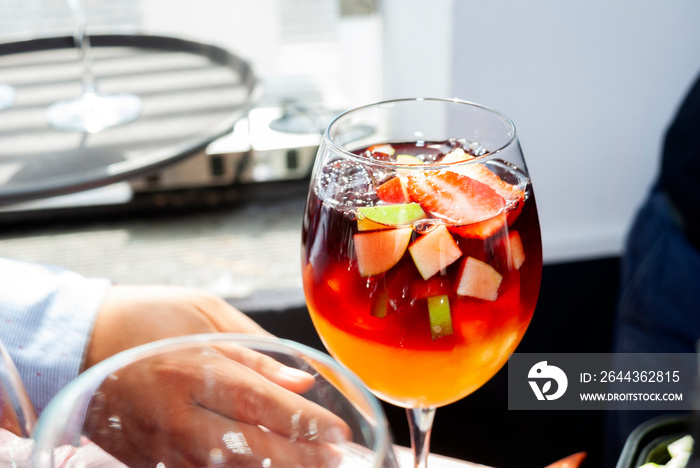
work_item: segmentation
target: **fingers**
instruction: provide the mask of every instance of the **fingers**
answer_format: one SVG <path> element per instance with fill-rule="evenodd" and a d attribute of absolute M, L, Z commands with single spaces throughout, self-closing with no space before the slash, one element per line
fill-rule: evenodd
<path fill-rule="evenodd" d="M 313 375 L 296 368 L 287 366 L 269 356 L 245 347 L 233 345 L 222 345 L 215 345 L 216 350 L 228 358 L 238 362 L 247 367 L 255 371 L 264 377 L 290 391 L 297 393 L 303 393 L 309 390 L 315 384 L 315 379 Z"/>
<path fill-rule="evenodd" d="M 273 383 L 255 371 L 212 350 L 200 352 L 177 353 L 145 360 L 138 365 L 128 367 L 103 384 L 92 403 L 87 420 L 89 437 L 130 467 L 154 467 L 161 461 L 169 468 L 177 467 L 232 466 L 268 466 L 266 460 L 272 460 L 271 466 L 333 467 L 337 465 L 339 451 L 327 442 L 350 439 L 350 430 L 341 419 L 327 410 Z M 130 397 L 128 392 L 138 391 Z"/>
<path fill-rule="evenodd" d="M 272 382 L 248 367 L 222 356 L 213 356 L 205 378 L 193 383 L 192 396 L 195 402 L 203 407 L 230 419 L 257 426 L 263 426 L 271 431 L 287 438 L 332 443 L 350 439 L 351 433 L 348 425 L 339 417 L 328 410 Z"/>
<path fill-rule="evenodd" d="M 194 466 L 237 466 L 307 467 L 335 467 L 339 465 L 341 457 L 337 448 L 327 444 L 312 443 L 297 439 L 292 439 L 267 430 L 258 426 L 232 421 L 217 414 L 198 407 L 192 420 L 198 421 L 199 429 L 184 427 L 183 436 L 190 436 L 192 441 L 181 454 Z"/>
<path fill-rule="evenodd" d="M 217 414 L 200 407 L 192 406 L 191 412 L 175 420 L 159 433 L 144 437 L 140 433 L 124 434 L 124 437 L 100 441 L 107 444 L 106 448 L 131 468 L 151 468 L 162 463 L 169 468 L 232 467 L 240 468 L 272 466 L 278 468 L 334 468 L 339 465 L 342 457 L 339 449 L 329 444 L 319 444 L 286 438 L 259 427 L 229 420 Z"/>

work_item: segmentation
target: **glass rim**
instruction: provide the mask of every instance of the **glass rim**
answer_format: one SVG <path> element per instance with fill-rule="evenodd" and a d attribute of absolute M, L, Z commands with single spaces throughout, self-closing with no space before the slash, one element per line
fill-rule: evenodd
<path fill-rule="evenodd" d="M 332 148 L 346 157 L 365 164 L 370 163 L 380 166 L 404 169 L 422 169 L 439 170 L 445 168 L 471 164 L 490 159 L 515 143 L 518 139 L 516 126 L 512 120 L 504 114 L 487 106 L 470 101 L 454 98 L 416 97 L 408 97 L 378 101 L 348 109 L 339 114 L 330 121 L 323 133 L 323 141 Z M 330 136 L 331 129 L 342 119 L 353 113 L 375 107 L 392 104 L 410 102 L 422 102 L 422 101 L 464 105 L 483 110 L 505 122 L 512 130 L 512 134 L 508 140 L 498 148 L 483 155 L 473 157 L 467 160 L 449 163 L 431 162 L 420 164 L 402 164 L 394 162 L 368 158 L 357 154 L 340 147 Z"/>
<path fill-rule="evenodd" d="M 32 463 L 38 461 L 37 457 L 46 457 L 45 450 L 54 447 L 43 447 L 38 444 L 46 438 L 56 442 L 59 422 L 70 420 L 75 406 L 63 404 L 65 400 L 80 401 L 85 391 L 96 388 L 115 371 L 138 360 L 152 357 L 162 352 L 175 351 L 193 346 L 227 342 L 243 346 L 255 350 L 286 353 L 290 351 L 310 357 L 321 364 L 338 371 L 359 391 L 371 409 L 374 417 L 370 422 L 376 430 L 375 450 L 378 464 L 389 455 L 390 439 L 388 425 L 384 412 L 377 398 L 356 375 L 341 363 L 324 353 L 309 346 L 287 339 L 241 333 L 202 333 L 168 338 L 148 343 L 131 348 L 109 357 L 86 370 L 71 381 L 53 397 L 42 413 L 32 435 L 36 445 L 32 455 Z"/>

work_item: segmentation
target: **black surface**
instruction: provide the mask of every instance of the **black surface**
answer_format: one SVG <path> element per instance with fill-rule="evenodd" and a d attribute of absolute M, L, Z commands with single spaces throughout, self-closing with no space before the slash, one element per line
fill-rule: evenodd
<path fill-rule="evenodd" d="M 586 451 L 588 455 L 583 467 L 603 466 L 604 411 L 508 411 L 507 406 L 507 375 L 505 367 L 486 385 L 463 400 L 438 410 L 433 430 L 431 447 L 433 452 L 501 468 L 534 467 L 541 468 L 563 457 L 579 451 Z M 544 267 L 540 299 L 530 327 L 517 352 L 558 352 L 563 353 L 610 352 L 614 309 L 617 291 L 619 258 L 604 258 L 589 261 L 550 265 Z M 305 309 L 297 309 L 281 312 L 255 313 L 254 318 L 265 328 L 281 337 L 291 339 L 324 350 Z M 410 445 L 405 410 L 388 405 L 384 405 L 395 441 L 402 445 Z"/>

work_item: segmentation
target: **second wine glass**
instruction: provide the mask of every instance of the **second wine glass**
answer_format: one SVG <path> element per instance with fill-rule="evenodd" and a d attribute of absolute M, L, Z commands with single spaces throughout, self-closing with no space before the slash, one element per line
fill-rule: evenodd
<path fill-rule="evenodd" d="M 18 371 L 10 355 L 4 345 L 0 341 L 0 466 L 17 467 L 23 467 L 28 465 L 33 446 L 33 442 L 30 437 L 36 424 L 36 415 Z"/>
<path fill-rule="evenodd" d="M 50 126 L 60 131 L 74 131 L 88 133 L 96 133 L 111 127 L 128 123 L 137 119 L 141 115 L 142 102 L 139 96 L 130 93 L 98 94 L 93 68 L 90 38 L 87 32 L 87 14 L 81 0 L 66 0 L 76 19 L 76 27 L 74 35 L 74 41 L 79 52 L 82 69 L 82 94 L 78 98 L 65 100 L 54 103 L 47 110 L 47 120 Z"/>
<path fill-rule="evenodd" d="M 512 121 L 502 115 L 482 106 L 457 100 L 405 99 L 369 105 L 343 113 L 330 124 L 320 145 L 310 185 L 302 232 L 302 278 L 309 311 L 319 335 L 331 354 L 355 372 L 380 399 L 407 409 L 416 468 L 428 465 L 429 437 L 436 408 L 450 404 L 474 392 L 497 373 L 520 342 L 530 322 L 539 292 L 542 264 L 540 230 L 532 186 Z"/>

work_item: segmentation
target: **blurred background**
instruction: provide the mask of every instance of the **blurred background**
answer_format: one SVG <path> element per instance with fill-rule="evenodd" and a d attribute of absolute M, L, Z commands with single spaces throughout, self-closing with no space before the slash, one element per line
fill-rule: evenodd
<path fill-rule="evenodd" d="M 412 96 L 455 97 L 484 104 L 506 114 L 515 122 L 533 181 L 541 220 L 545 263 L 542 291 L 533 322 L 519 351 L 544 352 L 605 352 L 609 350 L 620 256 L 633 217 L 657 176 L 663 135 L 679 103 L 700 70 L 698 58 L 700 3 L 690 0 L 592 0 L 587 2 L 434 0 L 205 0 L 192 2 L 157 0 L 85 0 L 89 34 L 160 34 L 218 46 L 250 63 L 263 91 L 233 130 L 174 164 L 91 190 L 0 206 L 0 256 L 63 266 L 89 276 L 107 277 L 121 283 L 169 283 L 206 288 L 220 294 L 278 334 L 320 347 L 306 315 L 299 271 L 299 238 L 307 179 L 320 132 L 330 118 L 344 109 L 381 99 Z M 438 413 L 433 436 L 433 451 L 495 466 L 542 466 L 574 451 L 588 450 L 590 467 L 615 463 L 603 453 L 603 415 L 591 412 L 533 414 L 507 411 L 505 374 L 501 373 L 476 394 Z M 0 112 L 0 137 L 19 145 L 50 138 L 41 125 L 15 123 L 51 102 L 35 93 L 39 80 L 55 84 L 71 79 L 36 73 L 39 64 L 8 46 L 0 57 L 0 81 L 16 86 L 17 98 L 11 111 Z M 64 0 L 0 0 L 0 42 L 11 45 L 34 38 L 71 37 L 76 19 Z M 397 443 L 408 444 L 403 412 L 386 407 Z M 0 147 L 0 184 L 13 175 L 1 158 L 9 152 Z M 108 58 L 96 58 L 94 66 L 109 78 Z"/>

